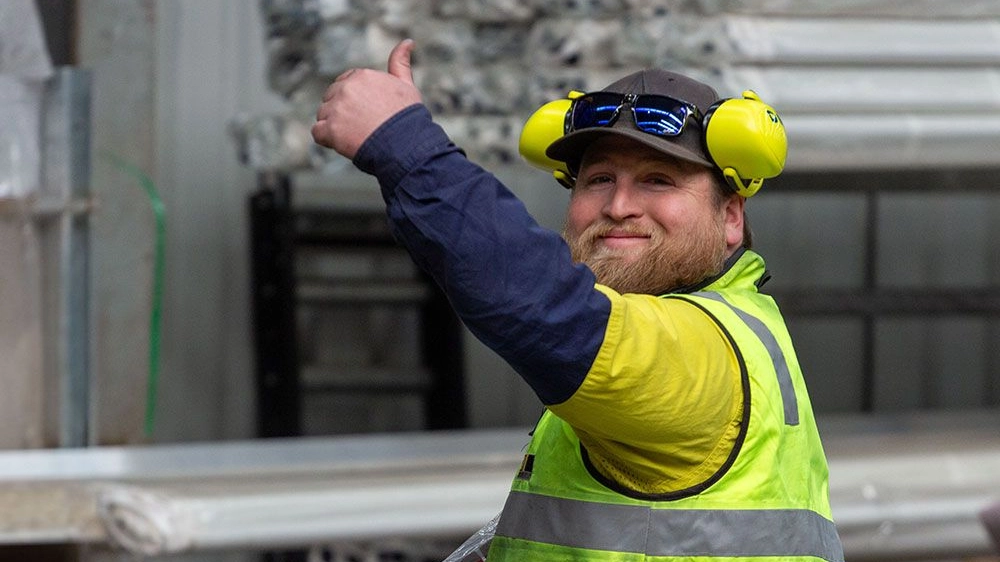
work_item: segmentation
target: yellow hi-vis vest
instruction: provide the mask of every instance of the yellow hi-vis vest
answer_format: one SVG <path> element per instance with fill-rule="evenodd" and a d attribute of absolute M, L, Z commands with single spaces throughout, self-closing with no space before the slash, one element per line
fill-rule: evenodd
<path fill-rule="evenodd" d="M 770 562 L 791 560 L 843 562 L 843 549 L 830 513 L 827 465 L 802 376 L 783 319 L 771 299 L 752 290 L 728 291 L 727 285 L 710 285 L 705 292 L 663 297 L 687 299 L 714 319 L 731 341 L 740 365 L 744 398 L 742 431 L 728 460 L 716 474 L 692 488 L 655 496 L 641 494 L 618 487 L 595 472 L 571 426 L 547 410 L 536 427 L 520 471 L 516 474 L 488 554 L 488 562 L 566 561 L 664 561 L 725 559 L 729 562 Z"/>

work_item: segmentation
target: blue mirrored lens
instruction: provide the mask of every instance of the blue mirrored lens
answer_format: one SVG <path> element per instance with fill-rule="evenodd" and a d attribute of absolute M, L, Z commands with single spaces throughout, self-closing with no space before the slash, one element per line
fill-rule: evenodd
<path fill-rule="evenodd" d="M 688 108 L 681 104 L 663 107 L 656 103 L 643 104 L 638 101 L 633 109 L 636 125 L 642 131 L 662 136 L 677 136 L 682 130 L 688 114 Z"/>
<path fill-rule="evenodd" d="M 692 113 L 691 107 L 684 102 L 663 96 L 655 95 L 640 95 L 635 97 L 629 105 L 637 127 L 644 132 L 660 136 L 676 136 L 681 133 L 687 119 Z M 585 96 L 576 100 L 573 107 L 567 132 L 584 128 L 609 126 L 613 124 L 625 104 L 626 96 L 622 94 L 597 92 Z"/>
<path fill-rule="evenodd" d="M 613 121 L 624 99 L 622 94 L 605 94 L 601 93 L 591 95 L 578 99 L 574 106 L 571 121 L 571 130 L 594 127 L 600 127 L 609 126 Z"/>

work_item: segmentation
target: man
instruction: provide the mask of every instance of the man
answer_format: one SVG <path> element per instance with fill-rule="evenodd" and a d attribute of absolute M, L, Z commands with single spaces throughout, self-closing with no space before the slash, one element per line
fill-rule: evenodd
<path fill-rule="evenodd" d="M 431 119 L 412 80 L 409 57 L 414 45 L 407 39 L 390 53 L 387 73 L 364 69 L 347 70 L 329 87 L 312 130 L 316 143 L 333 148 L 379 180 L 394 235 L 438 282 L 469 329 L 517 370 L 546 406 L 514 482 L 489 551 L 489 561 L 690 558 L 843 560 L 843 553 L 829 509 L 826 462 L 791 341 L 773 301 L 757 291 L 766 277 L 762 258 L 746 247 L 743 197 L 728 186 L 733 175 L 704 151 L 701 115 L 719 98 L 711 88 L 680 75 L 649 70 L 625 77 L 597 95 L 573 101 L 569 132 L 548 146 L 545 155 L 564 165 L 572 190 L 563 237 L 539 227 L 516 198 L 496 178 L 470 162 Z M 639 110 L 666 98 L 636 98 L 631 94 L 681 98 L 672 131 L 648 130 Z"/>

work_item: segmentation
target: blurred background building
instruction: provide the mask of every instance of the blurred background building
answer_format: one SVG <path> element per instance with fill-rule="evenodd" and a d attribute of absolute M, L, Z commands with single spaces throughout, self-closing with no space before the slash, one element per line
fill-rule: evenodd
<path fill-rule="evenodd" d="M 757 246 L 774 276 L 767 287 L 785 311 L 835 469 L 837 458 L 870 460 L 910 444 L 918 457 L 966 440 L 1000 455 L 1000 445 L 979 435 L 997 433 L 1000 398 L 1000 175 L 1000 4 L 990 1 L 676 0 L 672 1 L 414 0 L 6 0 L 0 6 L 0 372 L 0 447 L 11 452 L 252 443 L 262 437 L 317 437 L 527 428 L 541 411 L 529 388 L 457 323 L 439 294 L 392 241 L 385 228 L 376 184 L 341 158 L 312 144 L 308 130 L 323 89 L 340 72 L 355 66 L 383 67 L 391 46 L 406 36 L 416 39 L 415 78 L 436 118 L 471 157 L 509 182 L 543 225 L 559 229 L 568 193 L 543 172 L 529 168 L 516 154 L 519 129 L 533 109 L 574 89 L 597 89 L 642 66 L 660 66 L 695 74 L 729 97 L 751 88 L 782 113 L 789 135 L 788 169 L 747 206 Z M 865 529 L 848 554 L 945 559 L 988 553 L 985 530 L 967 537 L 970 514 L 995 497 L 996 457 L 983 453 L 944 471 L 905 501 L 941 496 L 934 513 L 961 524 L 944 534 L 969 547 L 950 557 L 947 541 L 928 538 L 891 551 L 892 525 Z M 874 475 L 844 485 L 856 518 L 866 504 L 891 504 Z M 44 554 L 52 559 L 113 559 L 115 554 L 58 547 Z M 200 561 L 256 554 L 191 554 Z M 899 478 L 926 465 L 893 465 Z M 8 489 L 0 498 L 16 505 L 23 496 Z M 920 431 L 938 431 L 935 441 L 917 441 Z M 103 534 L 88 526 L 83 543 Z M 961 486 L 961 502 L 945 489 Z M 255 456 L 249 444 L 238 455 Z"/>

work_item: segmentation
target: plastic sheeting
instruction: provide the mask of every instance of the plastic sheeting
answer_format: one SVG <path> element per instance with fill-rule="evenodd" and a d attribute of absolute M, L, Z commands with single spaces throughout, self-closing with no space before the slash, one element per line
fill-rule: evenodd
<path fill-rule="evenodd" d="M 232 482 L 214 487 L 202 485 L 194 488 L 114 486 L 105 487 L 97 494 L 98 509 L 112 542 L 134 553 L 150 555 L 220 548 L 254 549 L 281 546 L 300 546 L 342 540 L 353 541 L 383 537 L 444 537 L 465 535 L 495 515 L 501 509 L 513 468 L 497 468 L 454 471 L 442 468 L 433 472 L 422 471 L 388 477 L 377 475 L 358 475 L 301 482 L 253 482 L 242 485 Z"/>
<path fill-rule="evenodd" d="M 877 65 L 995 65 L 1000 59 L 1000 42 L 996 20 L 954 19 L 938 21 L 932 19 L 848 18 L 830 20 L 818 18 L 792 19 L 746 16 L 729 16 L 721 19 L 722 30 L 715 29 L 708 19 L 702 27 L 707 32 L 727 38 L 727 46 L 720 51 L 731 65 L 746 62 L 780 64 L 849 64 L 858 66 Z"/>
<path fill-rule="evenodd" d="M 528 436 L 527 429 L 495 431 L 440 432 L 143 447 L 0 451 L 0 506 L 19 504 L 20 509 L 0 510 L 0 543 L 24 543 L 41 536 L 49 541 L 107 542 L 138 554 L 153 555 L 221 548 L 240 549 L 287 546 L 305 547 L 323 542 L 397 536 L 424 537 L 465 537 L 499 512 Z M 68 504 L 59 498 L 78 498 L 84 490 L 92 508 L 74 510 L 75 518 L 45 516 Z M 76 499 L 71 505 L 88 505 Z"/>
<path fill-rule="evenodd" d="M 53 73 L 34 2 L 30 0 L 4 0 L 0 5 L 0 273 L 0 355 L 3 359 L 4 390 L 0 395 L 0 447 L 38 446 L 42 440 L 42 291 L 43 284 L 40 236 L 35 228 L 30 200 L 39 190 L 42 152 L 41 129 L 45 82 Z"/>
<path fill-rule="evenodd" d="M 72 540 L 104 540 L 142 556 L 216 549 L 254 549 L 287 546 L 302 547 L 392 537 L 453 537 L 455 547 L 499 512 L 528 434 L 520 430 L 467 431 L 149 447 L 15 452 L 0 452 L 0 506 L 16 499 L 23 509 L 0 512 L 0 540 L 23 543 L 28 533 L 53 539 L 60 533 Z M 980 516 L 1000 500 L 1000 412 L 962 413 L 889 418 L 869 416 L 820 421 L 830 465 L 830 485 L 833 513 L 849 560 L 935 560 L 989 555 L 997 552 Z M 38 529 L 39 513 L 51 513 L 50 503 L 65 495 L 58 490 L 72 490 L 80 520 L 51 519 L 52 529 Z M 89 512 L 79 498 L 80 490 L 89 490 L 93 504 Z M 104 529 L 105 538 L 92 534 L 96 525 Z"/>
<path fill-rule="evenodd" d="M 895 168 L 914 169 L 961 167 L 994 167 L 1000 164 L 1000 25 L 996 19 L 964 19 L 959 17 L 962 4 L 956 4 L 949 17 L 938 19 L 895 19 L 883 16 L 864 18 L 772 18 L 732 15 L 706 21 L 699 33 L 718 47 L 685 62 L 694 67 L 718 67 L 712 79 L 726 95 L 737 95 L 744 89 L 753 89 L 782 114 L 789 137 L 788 170 L 803 170 Z"/>
<path fill-rule="evenodd" d="M 41 103 L 45 80 L 52 76 L 52 69 L 35 3 L 31 0 L 6 0 L 0 4 L 0 198 L 20 198 L 37 191 L 40 165 L 40 133 Z"/>
<path fill-rule="evenodd" d="M 824 17 L 861 16 L 877 18 L 910 18 L 931 19 L 943 17 L 956 17 L 967 18 L 1000 16 L 1000 4 L 993 0 L 828 0 L 698 0 L 698 4 L 705 13 L 728 12 L 790 16 Z"/>
<path fill-rule="evenodd" d="M 11 74 L 25 79 L 44 80 L 52 75 L 52 64 L 47 50 L 44 34 L 34 0 L 4 0 L 0 5 L 0 73 Z"/>
<path fill-rule="evenodd" d="M 44 81 L 52 75 L 52 66 L 46 49 L 36 8 L 33 0 L 10 0 L 0 4 L 0 199 L 23 198 L 37 189 L 40 163 L 40 123 Z"/>

